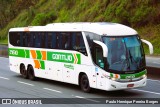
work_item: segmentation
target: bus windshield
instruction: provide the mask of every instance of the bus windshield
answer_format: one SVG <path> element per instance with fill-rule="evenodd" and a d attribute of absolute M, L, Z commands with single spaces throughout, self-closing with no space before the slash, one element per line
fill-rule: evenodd
<path fill-rule="evenodd" d="M 124 73 L 131 73 L 140 72 L 138 71 L 144 69 L 146 64 L 145 63 L 145 58 L 144 53 L 139 37 L 136 35 L 132 36 L 123 36 L 123 37 L 118 36 L 113 37 L 103 36 L 102 40 L 106 45 L 108 48 L 108 53 L 107 62 L 108 68 L 107 68 L 109 72 Z"/>

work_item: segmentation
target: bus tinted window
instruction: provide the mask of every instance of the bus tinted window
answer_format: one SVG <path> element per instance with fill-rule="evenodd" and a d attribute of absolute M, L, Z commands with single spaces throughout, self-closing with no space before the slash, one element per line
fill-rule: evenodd
<path fill-rule="evenodd" d="M 86 49 L 83 38 L 82 34 L 79 32 L 75 33 L 73 33 L 72 38 L 72 49 L 80 52 L 84 54 L 85 55 L 87 55 Z"/>
<path fill-rule="evenodd" d="M 59 36 L 59 45 L 60 49 L 71 50 L 71 34 L 73 33 L 68 32 L 66 33 L 60 33 Z"/>
<path fill-rule="evenodd" d="M 35 33 L 35 46 L 36 48 L 40 48 L 41 46 L 41 34 L 39 33 Z"/>
<path fill-rule="evenodd" d="M 45 47 L 52 49 L 56 49 L 57 47 L 57 37 L 56 33 L 52 32 L 53 33 L 47 33 L 46 36 L 46 44 L 47 46 Z"/>
<path fill-rule="evenodd" d="M 15 46 L 28 47 L 40 48 L 57 49 L 74 50 L 84 54 L 84 55 L 88 55 L 87 54 L 84 42 L 83 37 L 81 33 L 82 32 L 10 32 L 9 36 L 10 40 L 10 43 Z"/>
<path fill-rule="evenodd" d="M 16 32 L 10 32 L 9 35 L 9 40 L 11 44 L 12 45 L 16 46 L 20 46 L 20 33 Z"/>

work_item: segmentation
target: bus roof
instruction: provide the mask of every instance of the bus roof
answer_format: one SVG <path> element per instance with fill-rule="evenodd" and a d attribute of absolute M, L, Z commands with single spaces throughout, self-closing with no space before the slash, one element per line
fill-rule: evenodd
<path fill-rule="evenodd" d="M 100 22 L 78 22 L 74 23 L 56 23 L 48 24 L 45 26 L 32 26 L 16 28 L 12 28 L 8 31 L 10 32 L 15 31 L 22 31 L 20 32 L 29 31 L 40 31 L 44 32 L 46 31 L 50 32 L 55 31 L 59 32 L 59 31 L 63 32 L 76 31 L 83 31 L 92 32 L 100 35 L 115 36 L 122 36 L 135 35 L 138 33 L 135 30 L 127 26 L 120 24 L 116 23 Z"/>

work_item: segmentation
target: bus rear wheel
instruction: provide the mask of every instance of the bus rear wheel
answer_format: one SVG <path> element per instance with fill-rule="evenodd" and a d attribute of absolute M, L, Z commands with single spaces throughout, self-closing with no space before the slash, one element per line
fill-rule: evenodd
<path fill-rule="evenodd" d="M 32 66 L 29 66 L 27 70 L 28 71 L 28 75 L 29 79 L 34 81 L 36 78 L 34 72 L 34 70 Z"/>
<path fill-rule="evenodd" d="M 83 74 L 81 77 L 80 81 L 80 85 L 81 89 L 85 92 L 90 92 L 91 90 L 89 83 L 89 81 L 87 75 Z"/>
<path fill-rule="evenodd" d="M 26 79 L 27 77 L 28 79 L 28 75 L 27 70 L 26 70 L 24 65 L 21 65 L 20 68 L 20 72 L 22 75 L 22 77 Z"/>

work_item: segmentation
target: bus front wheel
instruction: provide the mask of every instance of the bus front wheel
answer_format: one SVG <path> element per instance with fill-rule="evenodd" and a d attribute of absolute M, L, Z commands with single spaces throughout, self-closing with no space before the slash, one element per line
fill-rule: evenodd
<path fill-rule="evenodd" d="M 81 89 L 85 92 L 90 92 L 91 88 L 90 89 L 89 81 L 87 75 L 83 74 L 81 77 L 80 81 L 80 85 Z"/>
<path fill-rule="evenodd" d="M 28 74 L 26 68 L 25 70 L 25 65 L 21 65 L 20 68 L 20 72 L 22 75 L 22 77 L 26 79 L 27 77 L 28 79 Z"/>
<path fill-rule="evenodd" d="M 28 72 L 28 76 L 30 80 L 35 80 L 36 78 L 34 74 L 34 70 L 32 66 L 29 66 L 27 70 Z"/>

